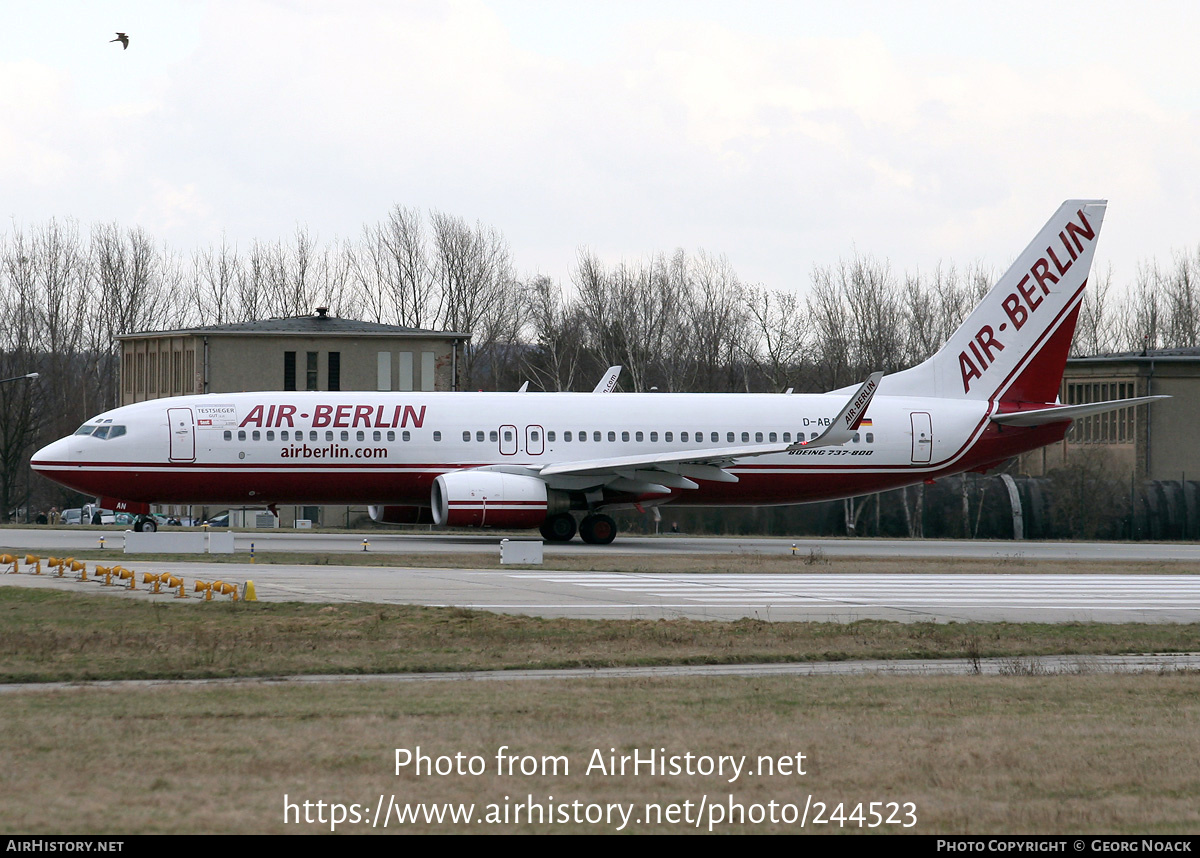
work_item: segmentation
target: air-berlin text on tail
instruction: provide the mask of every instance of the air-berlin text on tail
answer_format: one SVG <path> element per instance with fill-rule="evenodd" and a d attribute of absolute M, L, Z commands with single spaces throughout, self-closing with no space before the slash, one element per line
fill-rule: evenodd
<path fill-rule="evenodd" d="M 426 413 L 426 406 L 396 405 L 343 404 L 339 405 L 318 404 L 301 408 L 290 404 L 259 404 L 254 406 L 237 426 L 242 427 L 268 428 L 306 426 L 313 428 L 422 428 Z"/>
<path fill-rule="evenodd" d="M 982 325 L 969 343 L 969 351 L 960 352 L 959 361 L 964 393 L 969 391 L 972 379 L 982 379 L 983 375 L 994 362 L 996 353 L 1004 350 L 1004 344 L 996 337 L 997 332 L 1005 332 L 1010 324 L 1014 331 L 1019 331 L 1036 311 L 1045 304 L 1045 296 L 1050 295 L 1051 285 L 1058 283 L 1060 277 L 1066 274 L 1084 250 L 1084 242 L 1093 242 L 1097 234 L 1080 208 L 1077 212 L 1078 223 L 1069 220 L 1057 235 L 1061 248 L 1052 243 L 1045 248 L 1045 255 L 1038 258 L 1017 284 L 1015 290 L 1004 297 L 1001 302 L 1006 318 L 995 328 L 990 324 Z"/>

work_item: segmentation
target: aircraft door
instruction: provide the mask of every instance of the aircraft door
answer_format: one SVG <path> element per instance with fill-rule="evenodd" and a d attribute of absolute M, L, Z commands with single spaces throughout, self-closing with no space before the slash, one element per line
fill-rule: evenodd
<path fill-rule="evenodd" d="M 170 435 L 170 448 L 169 459 L 174 462 L 195 461 L 195 443 L 193 414 L 191 408 L 168 408 L 167 412 Z"/>
<path fill-rule="evenodd" d="M 932 455 L 932 431 L 930 414 L 925 412 L 912 412 L 911 416 L 912 430 L 912 463 L 930 463 Z"/>
<path fill-rule="evenodd" d="M 499 452 L 503 455 L 515 455 L 517 452 L 517 431 L 515 425 L 501 425 L 499 428 Z"/>
<path fill-rule="evenodd" d="M 544 452 L 544 429 L 539 425 L 531 425 L 526 427 L 526 452 L 530 455 L 542 455 Z"/>

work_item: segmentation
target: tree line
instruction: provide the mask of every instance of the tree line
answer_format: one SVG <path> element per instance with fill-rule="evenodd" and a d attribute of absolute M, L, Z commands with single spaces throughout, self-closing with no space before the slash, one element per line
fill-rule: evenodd
<path fill-rule="evenodd" d="M 466 389 L 514 389 L 526 380 L 545 390 L 588 390 L 610 364 L 625 366 L 620 387 L 630 391 L 821 391 L 854 384 L 876 369 L 891 372 L 922 361 L 939 347 L 996 280 L 998 269 L 939 263 L 926 271 L 897 272 L 887 261 L 856 253 L 833 264 L 813 265 L 806 294 L 743 282 L 727 258 L 704 250 L 667 252 L 609 264 L 587 248 L 579 249 L 566 284 L 542 275 L 520 276 L 507 241 L 498 229 L 445 213 L 396 207 L 355 237 L 322 242 L 301 226 L 289 238 L 240 244 L 226 239 L 185 253 L 171 249 L 140 228 L 57 219 L 0 233 L 0 378 L 40 372 L 38 381 L 0 384 L 0 518 L 30 503 L 50 504 L 56 489 L 30 478 L 27 463 L 32 450 L 118 403 L 118 334 L 304 315 L 323 305 L 338 317 L 473 334 L 461 368 Z M 1200 335 L 1200 248 L 1194 254 L 1176 253 L 1169 264 L 1144 263 L 1126 288 L 1116 288 L 1111 271 L 1092 273 L 1073 347 L 1077 354 L 1197 345 Z"/>

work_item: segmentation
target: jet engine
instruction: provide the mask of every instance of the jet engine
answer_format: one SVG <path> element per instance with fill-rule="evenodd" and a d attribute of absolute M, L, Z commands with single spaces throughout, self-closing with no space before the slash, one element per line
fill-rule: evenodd
<path fill-rule="evenodd" d="M 400 505 L 369 505 L 368 513 L 373 522 L 387 524 L 423 524 L 434 523 L 429 507 Z"/>
<path fill-rule="evenodd" d="M 464 470 L 441 475 L 435 479 L 430 495 L 434 521 L 437 525 L 530 528 L 539 526 L 549 515 L 568 511 L 569 499 L 565 493 L 549 490 L 544 482 L 536 477 L 491 471 Z"/>

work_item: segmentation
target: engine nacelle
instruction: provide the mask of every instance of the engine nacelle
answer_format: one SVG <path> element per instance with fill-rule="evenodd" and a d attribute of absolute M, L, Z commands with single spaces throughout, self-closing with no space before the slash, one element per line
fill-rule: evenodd
<path fill-rule="evenodd" d="M 435 479 L 431 493 L 431 500 L 434 522 L 439 525 L 532 528 L 544 523 L 548 515 L 568 509 L 568 499 L 562 493 L 549 491 L 545 483 L 536 477 L 498 472 L 466 470 L 443 474 Z"/>
<path fill-rule="evenodd" d="M 382 505 L 370 505 L 367 510 L 372 521 L 385 524 L 424 524 L 433 523 L 431 511 L 428 507 L 416 506 Z"/>

